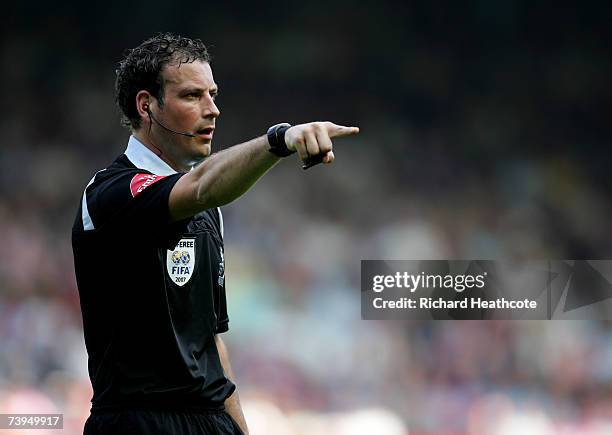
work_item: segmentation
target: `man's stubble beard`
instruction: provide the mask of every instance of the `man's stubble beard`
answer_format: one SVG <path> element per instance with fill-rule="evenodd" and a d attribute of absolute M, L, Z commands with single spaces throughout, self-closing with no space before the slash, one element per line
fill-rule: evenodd
<path fill-rule="evenodd" d="M 160 150 L 165 158 L 170 161 L 172 167 L 180 172 L 189 171 L 196 163 L 197 159 L 191 156 L 185 155 L 184 152 L 190 149 L 193 145 L 186 141 L 192 141 L 192 138 L 184 138 L 174 133 L 169 132 L 157 125 L 158 134 L 155 135 L 159 145 L 155 144 Z"/>

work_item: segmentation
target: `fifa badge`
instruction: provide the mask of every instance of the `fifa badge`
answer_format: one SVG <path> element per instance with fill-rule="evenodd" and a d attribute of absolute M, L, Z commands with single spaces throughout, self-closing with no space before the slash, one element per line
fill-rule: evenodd
<path fill-rule="evenodd" d="M 173 251 L 167 250 L 167 272 L 172 281 L 177 285 L 182 286 L 186 284 L 192 276 L 195 264 L 195 239 L 190 238 L 180 239 Z"/>

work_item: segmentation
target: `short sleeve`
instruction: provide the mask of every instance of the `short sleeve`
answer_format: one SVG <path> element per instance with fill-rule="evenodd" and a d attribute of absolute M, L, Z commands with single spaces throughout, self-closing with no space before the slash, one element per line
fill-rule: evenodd
<path fill-rule="evenodd" d="M 218 297 L 215 301 L 215 309 L 217 313 L 217 319 L 215 327 L 215 333 L 223 333 L 229 331 L 229 319 L 227 311 L 227 304 L 226 299 L 225 288 L 223 288 Z"/>
<path fill-rule="evenodd" d="M 179 238 L 186 225 L 187 221 L 171 222 L 169 208 L 169 196 L 172 189 L 183 174 L 174 174 L 167 176 L 160 176 L 136 169 L 99 174 L 91 185 L 85 190 L 86 206 L 91 226 L 90 230 L 101 232 L 109 232 L 114 236 L 129 237 L 143 241 L 149 241 L 167 247 L 172 247 Z"/>

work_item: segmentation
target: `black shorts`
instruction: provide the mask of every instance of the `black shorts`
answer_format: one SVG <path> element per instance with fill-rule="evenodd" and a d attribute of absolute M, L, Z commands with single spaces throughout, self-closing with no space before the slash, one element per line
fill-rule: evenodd
<path fill-rule="evenodd" d="M 139 410 L 130 410 L 128 411 L 115 411 L 93 412 L 87 420 L 84 429 L 84 435 L 244 435 L 237 423 L 224 410 L 216 411 L 195 412 L 191 411 L 186 412 Z"/>

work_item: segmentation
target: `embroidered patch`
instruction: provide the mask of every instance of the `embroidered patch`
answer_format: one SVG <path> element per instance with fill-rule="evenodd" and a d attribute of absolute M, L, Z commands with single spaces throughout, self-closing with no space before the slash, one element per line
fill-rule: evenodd
<path fill-rule="evenodd" d="M 130 183 L 130 188 L 132 196 L 135 197 L 148 187 L 166 177 L 153 174 L 136 174 L 132 179 Z"/>
<path fill-rule="evenodd" d="M 180 240 L 173 251 L 167 249 L 167 272 L 172 281 L 177 285 L 182 286 L 186 284 L 192 276 L 195 264 L 195 239 L 186 238 Z"/>
<path fill-rule="evenodd" d="M 225 268 L 223 251 L 221 249 L 220 253 L 221 257 L 221 260 L 219 264 L 218 273 L 218 284 L 219 286 L 224 287 L 225 277 Z"/>

